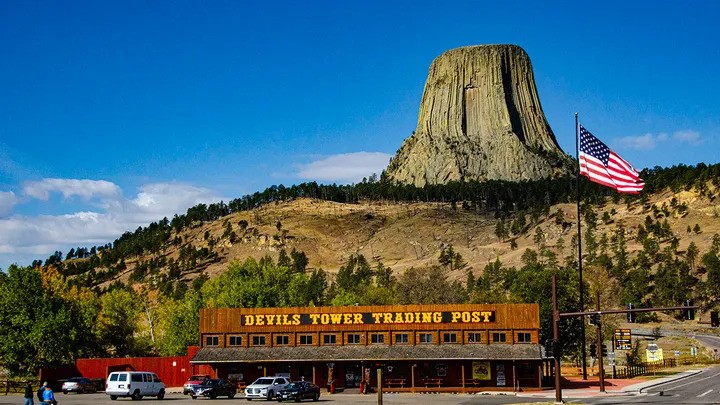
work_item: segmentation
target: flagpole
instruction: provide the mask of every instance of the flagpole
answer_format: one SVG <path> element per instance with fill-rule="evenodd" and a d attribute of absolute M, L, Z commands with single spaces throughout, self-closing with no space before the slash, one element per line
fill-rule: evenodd
<path fill-rule="evenodd" d="M 577 227 L 578 257 L 579 278 L 580 312 L 584 312 L 584 287 L 582 271 L 582 255 L 580 205 L 580 172 L 579 149 L 579 132 L 578 112 L 575 113 L 576 156 L 578 163 L 578 171 L 576 175 L 577 201 Z M 582 369 L 583 379 L 587 380 L 586 346 L 585 326 L 584 317 L 581 323 L 581 347 Z"/>

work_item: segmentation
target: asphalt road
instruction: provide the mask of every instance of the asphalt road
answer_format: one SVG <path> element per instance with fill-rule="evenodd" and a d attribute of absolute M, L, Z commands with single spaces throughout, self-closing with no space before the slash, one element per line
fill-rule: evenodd
<path fill-rule="evenodd" d="M 589 404 L 625 404 L 629 403 L 642 404 L 716 404 L 720 403 L 720 367 L 716 366 L 706 370 L 693 376 L 645 389 L 637 396 L 617 398 L 588 398 L 583 401 Z"/>
<path fill-rule="evenodd" d="M 122 398 L 112 401 L 104 393 L 90 394 L 71 394 L 65 395 L 61 394 L 56 396 L 59 405 L 128 405 L 132 404 L 143 405 L 201 405 L 206 404 L 223 405 L 266 404 L 268 401 L 256 400 L 250 402 L 241 397 L 237 397 L 233 399 L 219 398 L 212 400 L 203 398 L 194 400 L 181 394 L 167 394 L 163 400 L 147 397 L 139 401 L 133 401 L 128 398 Z M 546 404 L 553 402 L 547 399 L 524 398 L 505 395 L 436 394 L 384 394 L 383 399 L 383 405 L 445 405 L 458 404 L 462 405 L 481 404 L 542 403 Z M 377 394 L 366 395 L 341 393 L 333 395 L 322 395 L 317 404 L 377 404 Z M 22 395 L 11 395 L 9 396 L 0 396 L 0 404 L 22 404 Z M 302 401 L 309 404 L 313 401 Z"/>

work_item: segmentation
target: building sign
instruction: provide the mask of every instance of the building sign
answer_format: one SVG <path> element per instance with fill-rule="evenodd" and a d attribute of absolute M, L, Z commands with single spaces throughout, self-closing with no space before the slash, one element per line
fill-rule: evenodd
<path fill-rule="evenodd" d="M 615 350 L 631 350 L 631 329 L 614 329 Z"/>
<path fill-rule="evenodd" d="M 476 380 L 491 380 L 491 367 L 490 362 L 484 361 L 473 361 L 472 364 L 472 378 Z"/>
<path fill-rule="evenodd" d="M 241 326 L 277 326 L 300 325 L 343 325 L 366 324 L 428 324 L 451 323 L 488 323 L 495 322 L 495 311 L 426 311 L 422 312 L 377 312 L 355 313 L 328 313 L 292 314 L 247 314 L 241 316 Z"/>

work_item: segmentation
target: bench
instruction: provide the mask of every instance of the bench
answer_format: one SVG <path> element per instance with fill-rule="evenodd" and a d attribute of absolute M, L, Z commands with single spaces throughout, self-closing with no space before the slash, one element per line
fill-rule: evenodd
<path fill-rule="evenodd" d="M 390 388 L 394 387 L 399 388 L 404 388 L 406 383 L 406 379 L 404 378 L 389 378 L 385 380 L 386 386 Z"/>
<path fill-rule="evenodd" d="M 478 387 L 482 385 L 482 381 L 477 379 L 471 379 L 465 379 L 464 381 L 464 385 L 467 387 Z"/>
<path fill-rule="evenodd" d="M 441 387 L 443 383 L 443 379 L 441 378 L 426 378 L 422 380 L 424 381 L 423 382 L 426 387 L 433 386 Z"/>

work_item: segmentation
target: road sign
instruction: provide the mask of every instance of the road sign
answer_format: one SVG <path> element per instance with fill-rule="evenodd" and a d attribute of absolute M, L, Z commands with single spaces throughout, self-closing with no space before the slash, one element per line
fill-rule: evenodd
<path fill-rule="evenodd" d="M 675 350 L 674 352 L 674 356 L 677 357 L 681 356 L 680 355 L 680 351 L 679 350 Z"/>
<path fill-rule="evenodd" d="M 614 334 L 615 346 L 615 350 L 631 350 L 631 342 L 632 338 L 631 333 L 631 329 L 615 329 Z"/>
<path fill-rule="evenodd" d="M 609 366 L 615 366 L 615 354 L 614 352 L 610 352 L 609 354 L 608 352 L 608 358 Z"/>
<path fill-rule="evenodd" d="M 697 356 L 698 352 L 698 348 L 693 346 L 691 347 L 690 348 L 690 352 L 692 356 Z"/>

